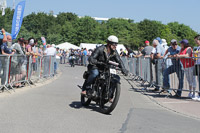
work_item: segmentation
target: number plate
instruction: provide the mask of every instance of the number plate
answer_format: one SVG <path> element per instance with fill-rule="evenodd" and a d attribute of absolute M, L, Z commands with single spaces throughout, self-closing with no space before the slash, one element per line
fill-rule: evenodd
<path fill-rule="evenodd" d="M 110 72 L 111 74 L 115 74 L 116 76 L 117 72 L 115 69 L 110 69 Z"/>

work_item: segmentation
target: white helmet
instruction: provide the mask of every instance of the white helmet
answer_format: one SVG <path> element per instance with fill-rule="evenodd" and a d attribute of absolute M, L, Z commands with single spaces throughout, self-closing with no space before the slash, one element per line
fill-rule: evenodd
<path fill-rule="evenodd" d="M 117 43 L 118 43 L 118 38 L 116 36 L 112 35 L 110 36 L 109 36 L 107 40 L 110 42 Z"/>

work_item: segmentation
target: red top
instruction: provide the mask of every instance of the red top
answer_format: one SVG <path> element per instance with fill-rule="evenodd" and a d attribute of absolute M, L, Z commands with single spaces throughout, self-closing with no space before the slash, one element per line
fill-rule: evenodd
<path fill-rule="evenodd" d="M 191 54 L 190 53 L 189 58 L 181 58 L 180 60 L 182 63 L 184 68 L 188 68 L 194 66 L 194 61 L 192 57 L 192 51 Z M 186 49 L 181 49 L 180 54 L 181 55 L 185 55 L 187 52 L 188 48 L 184 48 Z M 193 52 L 192 48 L 191 49 Z"/>

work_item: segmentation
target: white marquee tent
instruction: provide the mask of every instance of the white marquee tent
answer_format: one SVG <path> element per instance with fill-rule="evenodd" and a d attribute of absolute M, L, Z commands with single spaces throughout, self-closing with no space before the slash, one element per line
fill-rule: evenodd
<path fill-rule="evenodd" d="M 81 43 L 80 46 L 80 48 L 86 48 L 87 50 L 91 49 L 94 50 L 95 49 L 97 44 L 83 43 Z"/>
<path fill-rule="evenodd" d="M 120 49 L 123 49 L 123 51 L 126 50 L 125 46 L 122 44 L 118 44 L 116 50 L 117 48 L 117 50 L 120 55 Z"/>
<path fill-rule="evenodd" d="M 79 49 L 81 48 L 77 46 L 67 42 L 63 43 L 55 46 L 61 49 L 67 50 L 70 49 Z"/>

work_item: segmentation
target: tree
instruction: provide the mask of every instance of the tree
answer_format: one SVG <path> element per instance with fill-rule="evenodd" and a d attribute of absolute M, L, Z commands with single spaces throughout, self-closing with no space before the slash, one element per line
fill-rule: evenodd
<path fill-rule="evenodd" d="M 88 16 L 80 18 L 74 13 L 68 13 L 62 12 L 55 16 L 51 14 L 47 14 L 43 12 L 35 13 L 34 12 L 24 17 L 21 29 L 18 36 L 27 39 L 31 37 L 37 38 L 39 41 L 42 35 L 47 39 L 47 43 L 52 43 L 59 44 L 57 43 L 69 42 L 78 45 L 81 43 L 98 43 L 105 44 L 108 36 L 111 35 L 115 35 L 119 38 L 119 42 L 128 46 L 135 49 L 139 47 L 144 45 L 144 41 L 148 40 L 151 42 L 157 37 L 165 38 L 169 43 L 171 39 L 175 39 L 179 41 L 182 39 L 188 39 L 191 45 L 195 45 L 194 41 L 194 37 L 197 33 L 190 28 L 190 27 L 183 24 L 180 24 L 177 22 L 168 23 L 167 25 L 160 23 L 162 22 L 151 20 L 145 19 L 137 24 L 133 20 L 119 19 L 114 18 L 107 20 L 109 21 L 104 21 L 100 23 L 96 21 L 92 18 Z M 0 16 L 0 27 L 4 27 L 6 31 L 10 32 L 12 27 L 12 20 L 14 11 L 7 7 L 5 16 Z M 41 43 L 41 41 L 38 42 Z"/>
<path fill-rule="evenodd" d="M 177 36 L 178 40 L 184 39 L 188 39 L 190 44 L 193 46 L 195 45 L 194 39 L 193 39 L 196 34 L 197 36 L 197 33 L 190 28 L 190 27 L 183 24 L 179 24 L 178 22 L 170 22 L 172 23 L 168 23 L 168 25 L 171 30 L 172 34 L 175 34 Z"/>

